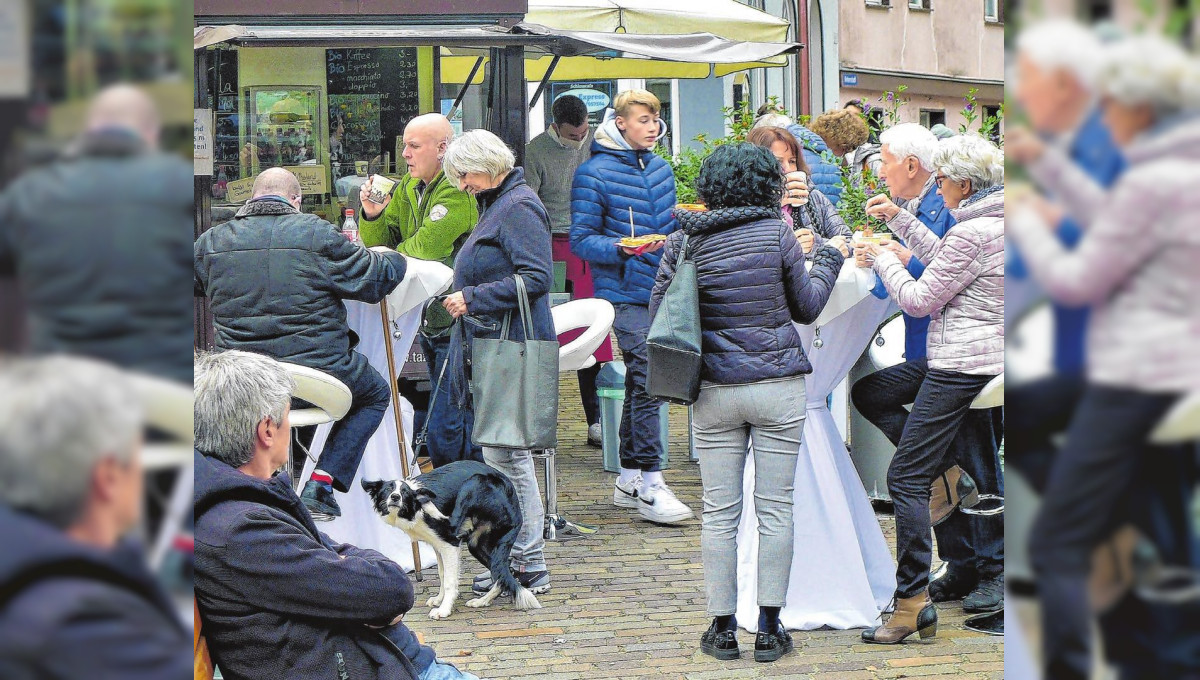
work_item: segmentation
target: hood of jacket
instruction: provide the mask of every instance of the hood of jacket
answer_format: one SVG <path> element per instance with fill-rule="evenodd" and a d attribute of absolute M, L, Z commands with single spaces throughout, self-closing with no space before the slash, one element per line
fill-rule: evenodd
<path fill-rule="evenodd" d="M 240 218 L 259 216 L 275 216 L 300 214 L 300 212 L 284 199 L 278 196 L 264 196 L 252 199 L 239 209 L 235 215 L 235 219 Z"/>
<path fill-rule="evenodd" d="M 745 206 L 743 207 L 730 207 L 698 212 L 679 210 L 675 213 L 676 218 L 686 233 L 691 236 L 709 233 L 714 233 L 763 219 L 783 219 L 779 209 L 755 206 Z"/>
<path fill-rule="evenodd" d="M 967 200 L 957 208 L 951 209 L 951 213 L 958 223 L 981 217 L 1004 217 L 1004 194 L 1003 187 L 999 186 L 992 192 L 975 200 Z"/>
<path fill-rule="evenodd" d="M 194 450 L 194 480 L 195 487 L 194 512 L 197 519 L 214 506 L 227 501 L 242 501 L 259 504 L 280 509 L 299 521 L 315 536 L 319 536 L 319 531 L 308 513 L 304 512 L 298 496 L 291 492 L 287 474 L 277 474 L 270 480 L 262 480 L 245 474 L 215 458 Z"/>
<path fill-rule="evenodd" d="M 36 518 L 0 505 L 0 539 L 7 548 L 0 552 L 0 611 L 9 599 L 20 594 L 21 590 L 32 582 L 51 577 L 73 578 L 104 582 L 137 594 L 152 603 L 165 613 L 165 617 L 177 623 L 172 607 L 160 588 L 144 565 L 140 546 L 132 541 L 123 541 L 111 550 L 105 550 L 75 541 L 53 526 Z"/>
<path fill-rule="evenodd" d="M 592 141 L 591 150 L 592 154 L 609 154 L 619 159 L 625 164 L 644 169 L 647 163 L 646 155 L 654 155 L 653 149 L 633 149 L 617 128 L 614 117 L 604 122 L 597 128 Z"/>

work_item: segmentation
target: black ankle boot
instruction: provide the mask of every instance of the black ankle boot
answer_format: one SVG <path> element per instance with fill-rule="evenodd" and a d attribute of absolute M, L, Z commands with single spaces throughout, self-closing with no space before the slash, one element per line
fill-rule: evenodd
<path fill-rule="evenodd" d="M 722 629 L 715 619 L 707 631 L 701 637 L 701 651 L 719 660 L 730 660 L 739 658 L 740 652 L 736 638 L 736 629 L 732 630 Z"/>
<path fill-rule="evenodd" d="M 792 638 L 780 623 L 774 632 L 767 632 L 761 631 L 756 635 L 754 656 L 755 662 L 772 662 L 777 660 L 794 649 Z"/>

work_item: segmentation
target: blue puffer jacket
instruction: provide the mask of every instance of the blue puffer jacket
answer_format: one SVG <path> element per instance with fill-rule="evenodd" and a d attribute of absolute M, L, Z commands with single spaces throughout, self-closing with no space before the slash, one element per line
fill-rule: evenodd
<path fill-rule="evenodd" d="M 680 212 L 679 217 L 689 238 L 688 247 L 697 266 L 702 334 L 702 382 L 716 384 L 744 384 L 805 374 L 812 370 L 792 322 L 813 323 L 825 306 L 844 262 L 842 254 L 828 245 L 818 248 L 811 272 L 806 271 L 804 254 L 796 238 L 774 208 L 745 207 L 721 209 L 702 213 Z M 653 316 L 675 272 L 682 233 L 668 238 L 649 308 Z"/>
<path fill-rule="evenodd" d="M 810 184 L 825 195 L 835 207 L 839 203 L 842 191 L 841 176 L 841 170 L 837 165 L 829 162 L 821 155 L 831 151 L 820 136 L 798 123 L 794 123 L 786 128 L 797 140 L 802 148 L 804 158 L 810 169 L 812 175 Z"/>
<path fill-rule="evenodd" d="M 648 305 L 662 251 L 629 258 L 616 246 L 617 240 L 630 235 L 630 209 L 637 236 L 660 234 L 667 235 L 677 230 L 678 225 L 673 215 L 676 199 L 674 176 L 670 165 L 649 150 L 631 150 L 610 120 L 597 130 L 591 149 L 592 157 L 579 167 L 574 177 L 571 195 L 572 223 L 570 229 L 570 247 L 575 255 L 591 263 L 596 296 L 615 304 Z"/>

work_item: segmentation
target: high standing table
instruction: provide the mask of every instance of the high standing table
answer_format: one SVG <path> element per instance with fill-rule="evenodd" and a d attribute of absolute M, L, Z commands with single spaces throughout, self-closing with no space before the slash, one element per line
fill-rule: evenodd
<path fill-rule="evenodd" d="M 875 514 L 828 405 L 828 398 L 875 335 L 877 326 L 897 310 L 892 300 L 880 300 L 869 294 L 876 277 L 872 270 L 858 268 L 851 258 L 844 265 L 829 301 L 816 323 L 810 326 L 795 325 L 814 371 L 806 377 L 807 415 L 794 483 L 795 544 L 787 602 L 780 617 L 786 629 L 851 628 L 873 625 L 881 608 L 889 602 L 895 590 L 894 561 Z M 757 633 L 757 572 L 758 538 L 753 492 L 753 457 L 748 455 L 745 469 L 743 507 L 738 533 L 738 595 L 737 618 L 740 626 Z M 820 347 L 813 346 L 819 328 Z"/>

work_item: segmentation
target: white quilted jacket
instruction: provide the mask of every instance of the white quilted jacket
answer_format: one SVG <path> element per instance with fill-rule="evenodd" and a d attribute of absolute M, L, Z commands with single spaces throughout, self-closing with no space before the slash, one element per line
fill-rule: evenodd
<path fill-rule="evenodd" d="M 1067 250 L 1032 211 L 1015 212 L 1011 231 L 1034 277 L 1052 297 L 1067 304 L 1093 306 L 1087 333 L 1087 374 L 1090 382 L 1149 392 L 1179 393 L 1200 390 L 1200 230 L 1200 119 L 1192 118 L 1142 136 L 1124 152 L 1129 166 L 1112 190 L 1102 189 L 1060 152 L 1049 148 L 1030 169 L 1032 176 L 1061 199 L 1066 209 L 1086 231 L 1074 250 Z"/>
<path fill-rule="evenodd" d="M 940 239 L 907 210 L 902 210 L 887 224 L 927 266 L 920 279 L 914 279 L 894 253 L 884 252 L 877 256 L 874 266 L 889 293 L 904 311 L 915 317 L 931 316 L 927 339 L 929 368 L 978 375 L 998 375 L 1004 370 L 1004 192 L 1000 191 L 951 212 L 958 222 Z"/>

